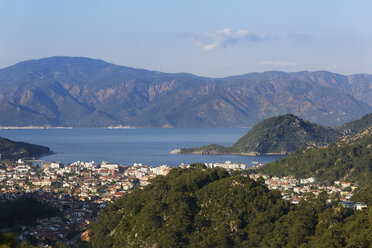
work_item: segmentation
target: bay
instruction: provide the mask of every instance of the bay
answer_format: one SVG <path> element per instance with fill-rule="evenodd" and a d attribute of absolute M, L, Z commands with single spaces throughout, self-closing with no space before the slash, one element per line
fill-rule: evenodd
<path fill-rule="evenodd" d="M 188 164 L 193 163 L 212 163 L 229 161 L 239 163 L 246 163 L 248 166 L 253 165 L 257 162 L 271 162 L 282 156 L 257 156 L 253 157 L 237 155 L 205 155 L 183 154 L 173 154 L 169 153 L 174 149 L 188 147 L 201 146 L 214 143 L 226 146 L 230 146 L 246 133 L 249 129 L 239 128 L 201 128 L 149 129 L 137 128 L 133 129 L 77 128 L 73 129 L 6 129 L 0 130 L 0 136 L 17 141 L 23 141 L 36 144 L 44 145 L 50 147 L 56 154 L 46 156 L 40 159 L 47 161 L 59 161 L 65 164 L 71 163 L 77 161 L 94 161 L 97 163 L 104 161 L 114 162 L 123 165 L 133 165 L 133 163 L 140 163 L 151 166 L 156 166 L 165 164 L 174 167 L 182 163 Z"/>

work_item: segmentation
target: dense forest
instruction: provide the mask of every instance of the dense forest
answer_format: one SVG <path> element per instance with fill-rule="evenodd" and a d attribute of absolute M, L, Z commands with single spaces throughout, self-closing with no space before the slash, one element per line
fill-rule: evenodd
<path fill-rule="evenodd" d="M 254 181 L 242 174 L 229 175 L 227 171 L 219 168 L 206 169 L 201 165 L 194 165 L 188 169 L 174 169 L 166 176 L 159 176 L 153 180 L 151 184 L 145 187 L 126 194 L 101 211 L 98 220 L 89 226 L 93 235 L 89 245 L 93 247 L 242 247 L 369 247 L 372 243 L 370 235 L 372 231 L 372 209 L 356 212 L 340 207 L 336 201 L 331 204 L 327 204 L 327 193 L 322 194 L 317 198 L 309 196 L 307 201 L 302 201 L 297 205 L 292 205 L 281 198 L 280 192 L 268 190 L 261 179 Z"/>
<path fill-rule="evenodd" d="M 0 228 L 9 228 L 18 227 L 22 225 L 30 225 L 35 224 L 38 218 L 49 218 L 55 216 L 57 216 L 61 214 L 59 210 L 54 208 L 49 207 L 32 198 L 24 197 L 19 199 L 0 202 Z"/>
<path fill-rule="evenodd" d="M 23 226 L 36 224 L 37 219 L 47 218 L 61 215 L 59 210 L 45 205 L 36 200 L 26 197 L 20 198 L 20 199 L 4 201 L 0 202 L 0 227 L 3 231 L 6 230 L 11 230 L 16 231 Z M 14 233 L 0 233 L 0 248 L 30 248 L 35 247 L 26 241 L 22 241 L 18 239 Z"/>

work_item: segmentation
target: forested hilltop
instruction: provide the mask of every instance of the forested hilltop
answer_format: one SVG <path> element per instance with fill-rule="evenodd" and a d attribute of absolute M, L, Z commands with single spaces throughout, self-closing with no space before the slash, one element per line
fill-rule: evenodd
<path fill-rule="evenodd" d="M 286 114 L 266 119 L 258 123 L 241 138 L 231 147 L 225 147 L 215 144 L 202 147 L 192 148 L 184 148 L 179 150 L 180 153 L 211 154 L 218 154 L 229 153 L 249 155 L 280 154 L 285 154 L 290 153 L 301 147 L 307 146 L 309 145 L 320 146 L 326 145 L 333 141 L 337 140 L 342 134 L 331 128 L 310 122 L 290 114 Z"/>
<path fill-rule="evenodd" d="M 372 229 L 372 212 L 371 208 L 365 211 L 353 212 L 338 206 L 336 201 L 333 205 L 326 205 L 327 193 L 320 194 L 317 199 L 310 197 L 296 206 L 282 199 L 280 192 L 268 190 L 262 180 L 254 181 L 243 175 L 229 175 L 227 171 L 219 168 L 211 169 L 205 169 L 200 165 L 194 165 L 188 169 L 174 169 L 166 176 L 157 176 L 150 185 L 126 194 L 100 212 L 98 220 L 89 227 L 93 235 L 89 245 L 100 248 L 111 247 L 253 247 L 369 247 L 372 243 L 371 235 Z"/>
<path fill-rule="evenodd" d="M 277 176 L 292 175 L 298 178 L 315 177 L 322 182 L 331 184 L 337 180 L 346 180 L 360 184 L 360 189 L 355 195 L 356 200 L 367 202 L 372 205 L 372 126 L 352 136 L 344 136 L 336 142 L 332 143 L 325 147 L 318 147 L 310 146 L 299 149 L 287 157 L 266 165 L 262 168 L 262 172 Z"/>
<path fill-rule="evenodd" d="M 52 153 L 52 152 L 49 147 L 38 145 L 32 144 L 24 142 L 18 142 L 3 138 L 0 137 L 0 149 L 1 159 L 6 159 L 13 160 L 21 158 L 23 159 L 26 158 L 37 158 L 43 155 L 47 155 Z"/>

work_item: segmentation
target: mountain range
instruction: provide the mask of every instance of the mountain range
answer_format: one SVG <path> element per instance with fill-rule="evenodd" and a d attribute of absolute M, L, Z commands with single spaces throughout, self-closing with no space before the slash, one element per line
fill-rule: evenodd
<path fill-rule="evenodd" d="M 274 71 L 219 78 L 207 78 L 185 73 L 164 73 L 115 65 L 99 60 L 77 57 L 52 57 L 35 60 L 25 61 L 0 70 L 0 126 L 26 126 L 31 125 L 44 126 L 101 127 L 113 125 L 125 125 L 141 127 L 249 127 L 266 118 L 280 114 L 291 113 L 310 121 L 329 126 L 338 126 L 372 112 L 372 75 L 360 74 L 346 76 L 325 71 L 289 73 Z"/>

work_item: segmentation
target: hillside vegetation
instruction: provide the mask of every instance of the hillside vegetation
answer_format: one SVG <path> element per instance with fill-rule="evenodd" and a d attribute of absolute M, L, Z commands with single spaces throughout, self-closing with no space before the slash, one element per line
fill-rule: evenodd
<path fill-rule="evenodd" d="M 321 194 L 318 199 L 312 198 L 295 206 L 286 201 L 281 199 L 281 194 L 277 191 L 270 191 L 260 180 L 256 182 L 241 175 L 230 176 L 225 170 L 219 168 L 211 169 L 203 169 L 202 165 L 194 165 L 188 169 L 174 169 L 166 176 L 157 176 L 148 186 L 126 194 L 101 211 L 96 222 L 89 226 L 93 236 L 90 242 L 91 247 L 103 248 L 108 247 L 150 247 L 154 248 L 177 247 L 344 247 L 367 247 L 372 244 L 370 233 L 372 229 L 372 213 L 371 209 L 354 214 L 347 210 L 326 205 L 326 194 Z M 364 225 L 357 225 L 363 221 Z"/>
<path fill-rule="evenodd" d="M 293 115 L 289 114 L 270 118 L 260 122 L 251 129 L 246 135 L 241 138 L 232 146 L 232 150 L 236 153 L 243 153 L 250 151 L 256 152 L 261 154 L 270 153 L 289 153 L 294 151 L 300 147 L 311 145 L 320 146 L 325 145 L 335 140 L 340 136 L 338 132 L 330 128 L 326 127 L 306 121 Z"/>
<path fill-rule="evenodd" d="M 233 153 L 231 147 L 226 147 L 216 144 L 211 144 L 205 146 L 193 148 L 183 148 L 179 150 L 179 153 L 182 153 L 186 154 L 190 153 L 203 155 L 210 154 L 218 154 Z"/>
<path fill-rule="evenodd" d="M 211 145 L 195 148 L 185 148 L 180 150 L 181 153 L 210 154 L 215 154 L 230 153 L 250 155 L 267 154 L 285 154 L 290 153 L 301 147 L 310 145 L 319 146 L 324 146 L 337 139 L 341 136 L 340 133 L 331 128 L 312 123 L 290 114 L 287 114 L 266 119 L 258 123 L 231 147 L 225 147 L 218 145 Z"/>
<path fill-rule="evenodd" d="M 49 218 L 55 216 L 60 216 L 61 214 L 57 208 L 53 208 L 43 204 L 38 201 L 31 198 L 27 198 L 26 196 L 19 199 L 0 202 L 0 228 L 10 228 L 23 226 L 28 225 L 34 225 L 38 219 Z"/>
<path fill-rule="evenodd" d="M 368 114 L 359 119 L 346 123 L 345 124 L 341 126 L 336 128 L 336 130 L 345 135 L 351 135 L 355 134 L 364 129 L 368 127 L 372 126 L 372 113 L 371 113 L 369 114 Z"/>
<path fill-rule="evenodd" d="M 323 182 L 331 184 L 337 180 L 346 180 L 360 184 L 360 190 L 365 192 L 362 199 L 360 194 L 356 194 L 358 200 L 362 200 L 372 204 L 372 184 L 372 126 L 352 136 L 344 136 L 336 142 L 332 143 L 325 147 L 315 147 L 311 146 L 302 148 L 296 151 L 287 157 L 268 164 L 263 167 L 262 172 L 277 176 L 292 175 L 298 178 L 304 178 L 312 176 Z"/>
<path fill-rule="evenodd" d="M 24 142 L 17 142 L 4 138 L 0 138 L 0 151 L 1 157 L 2 159 L 6 159 L 13 160 L 21 158 L 37 158 L 43 155 L 47 155 L 52 153 L 52 152 L 49 147 L 38 145 L 32 144 Z"/>

